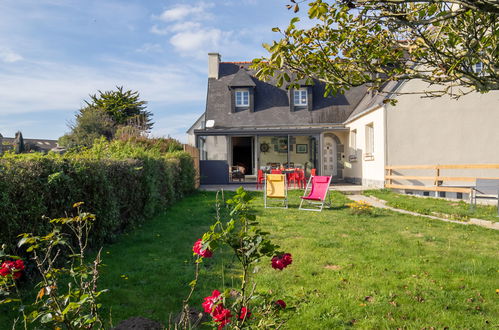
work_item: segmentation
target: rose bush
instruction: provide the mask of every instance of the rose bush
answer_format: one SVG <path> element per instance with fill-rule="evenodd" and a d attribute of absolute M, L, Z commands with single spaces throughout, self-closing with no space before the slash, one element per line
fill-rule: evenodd
<path fill-rule="evenodd" d="M 203 248 L 203 244 L 202 239 L 198 239 L 200 240 L 196 241 L 193 247 L 193 250 L 194 254 L 198 255 L 205 258 L 209 258 L 213 255 L 212 251 L 207 248 Z"/>
<path fill-rule="evenodd" d="M 251 328 L 277 328 L 284 322 L 279 312 L 287 306 L 282 300 L 275 301 L 269 294 L 256 291 L 256 283 L 251 281 L 250 274 L 259 270 L 255 266 L 266 258 L 270 258 L 272 268 L 282 270 L 293 263 L 292 254 L 279 251 L 279 246 L 273 244 L 269 238 L 269 233 L 263 231 L 259 228 L 255 213 L 249 206 L 252 197 L 240 187 L 233 198 L 225 202 L 222 207 L 217 194 L 216 213 L 215 222 L 203 236 L 195 242 L 192 249 L 196 257 L 195 266 L 196 264 L 195 279 L 190 283 L 191 290 L 188 296 L 184 301 L 183 313 L 177 325 L 184 329 L 192 328 L 189 317 L 189 300 L 198 283 L 199 277 L 199 268 L 204 259 L 213 257 L 215 249 L 228 247 L 234 255 L 240 266 L 241 275 L 235 274 L 232 283 L 240 282 L 240 288 L 228 288 L 223 291 L 213 290 L 210 296 L 205 297 L 202 303 L 203 311 L 211 316 L 211 325 L 219 329 L 227 326 L 234 329 Z"/>
<path fill-rule="evenodd" d="M 22 276 L 24 268 L 25 268 L 23 260 L 19 259 L 18 260 L 12 261 L 4 261 L 0 266 L 0 276 L 6 277 L 10 274 L 12 275 L 14 279 L 18 279 Z"/>
<path fill-rule="evenodd" d="M 24 329 L 66 329 L 70 330 L 91 329 L 104 329 L 103 321 L 99 314 L 100 309 L 99 296 L 108 290 L 98 290 L 99 269 L 101 265 L 100 250 L 94 260 L 89 260 L 85 255 L 89 240 L 89 234 L 96 218 L 94 214 L 81 211 L 82 202 L 73 205 L 77 212 L 77 216 L 52 219 L 47 221 L 53 228 L 51 232 L 43 236 L 36 236 L 30 233 L 21 234 L 18 247 L 25 247 L 27 253 L 31 255 L 30 264 L 35 268 L 40 280 L 38 284 L 34 285 L 38 291 L 32 302 L 24 302 L 16 280 L 22 276 L 25 268 L 24 261 L 16 257 L 5 253 L 6 245 L 2 245 L 0 252 L 0 304 L 17 303 L 20 317 L 15 319 L 12 329 L 20 328 L 18 322 L 22 324 Z M 72 239 L 77 248 L 73 248 Z M 64 234 L 68 231 L 74 235 Z"/>

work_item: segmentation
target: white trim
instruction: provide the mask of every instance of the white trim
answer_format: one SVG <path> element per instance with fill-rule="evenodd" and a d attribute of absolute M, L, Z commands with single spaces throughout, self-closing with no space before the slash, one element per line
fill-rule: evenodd
<path fill-rule="evenodd" d="M 383 105 L 377 104 L 379 105 L 374 105 L 374 106 L 356 115 L 343 123 L 345 125 L 349 124 L 358 119 L 370 113 L 374 112 L 374 111 L 384 107 L 384 105 Z"/>
<path fill-rule="evenodd" d="M 235 107 L 249 107 L 250 100 L 248 99 L 250 98 L 249 91 L 248 89 L 236 89 L 235 92 Z M 238 93 L 240 96 L 240 103 L 238 103 Z M 245 101 L 246 98 L 246 103 Z"/>
<path fill-rule="evenodd" d="M 374 160 L 374 123 L 372 122 L 365 125 L 365 147 L 364 160 Z"/>
<path fill-rule="evenodd" d="M 299 89 L 295 89 L 293 92 L 293 104 L 296 106 L 307 106 L 308 104 L 308 89 L 306 88 L 301 88 Z M 304 99 L 304 102 L 302 102 L 303 100 Z M 298 102 L 295 101 L 299 100 L 298 101 Z"/>

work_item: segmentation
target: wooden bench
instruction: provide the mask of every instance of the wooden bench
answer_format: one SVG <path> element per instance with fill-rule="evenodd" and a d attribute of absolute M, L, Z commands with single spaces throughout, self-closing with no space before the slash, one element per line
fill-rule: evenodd
<path fill-rule="evenodd" d="M 473 207 L 476 206 L 476 199 L 479 198 L 490 199 L 494 199 L 498 200 L 498 217 L 499 215 L 499 179 L 487 179 L 477 178 L 476 181 L 475 187 L 472 188 L 471 195 L 471 204 Z"/>

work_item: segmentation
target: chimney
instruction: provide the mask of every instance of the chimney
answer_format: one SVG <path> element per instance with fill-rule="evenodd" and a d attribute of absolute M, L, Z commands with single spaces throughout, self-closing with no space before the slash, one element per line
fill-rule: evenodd
<path fill-rule="evenodd" d="M 219 66 L 221 57 L 219 53 L 208 53 L 208 78 L 212 78 L 219 79 Z"/>

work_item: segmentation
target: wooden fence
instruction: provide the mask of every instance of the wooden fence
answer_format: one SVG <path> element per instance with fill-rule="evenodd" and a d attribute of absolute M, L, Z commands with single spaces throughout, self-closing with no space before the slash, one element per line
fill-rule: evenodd
<path fill-rule="evenodd" d="M 393 189 L 416 190 L 420 190 L 440 192 L 470 193 L 473 185 L 477 178 L 492 179 L 499 179 L 499 177 L 453 176 L 442 175 L 442 170 L 499 170 L 499 164 L 468 164 L 464 165 L 411 165 L 389 166 L 385 166 L 385 187 Z M 409 175 L 401 175 L 399 170 L 412 170 L 431 171 L 432 175 L 421 176 Z M 397 184 L 393 182 L 407 181 L 411 180 L 426 181 L 432 182 L 431 185 Z M 445 182 L 452 182 L 453 186 L 444 185 Z M 461 184 L 456 184 L 456 182 Z"/>
<path fill-rule="evenodd" d="M 199 188 L 200 182 L 200 167 L 199 162 L 200 160 L 199 149 L 190 145 L 184 144 L 183 147 L 184 151 L 188 153 L 193 158 L 195 170 L 196 170 L 195 185 L 196 188 Z"/>

